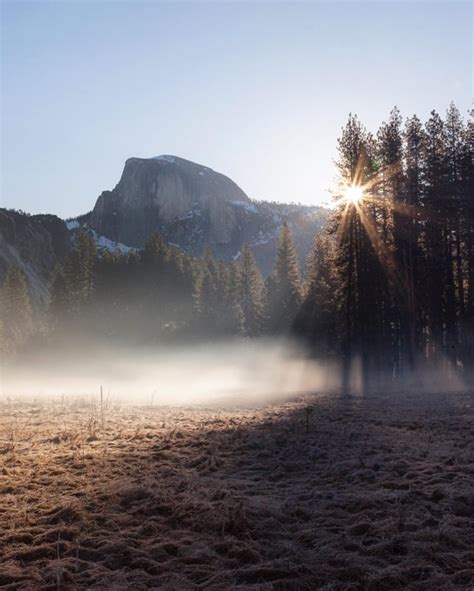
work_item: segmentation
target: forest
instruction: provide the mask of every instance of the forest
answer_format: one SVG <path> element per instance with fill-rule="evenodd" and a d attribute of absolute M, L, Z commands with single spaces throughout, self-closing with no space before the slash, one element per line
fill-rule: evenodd
<path fill-rule="evenodd" d="M 359 366 L 365 387 L 382 387 L 390 383 L 408 383 L 434 367 L 448 377 L 460 376 L 467 381 L 474 379 L 474 243 L 473 120 L 464 118 L 452 103 L 443 118 L 433 110 L 425 124 L 416 116 L 404 120 L 396 107 L 374 135 L 351 113 L 338 141 L 338 185 L 334 192 L 334 206 L 324 232 L 317 235 L 305 268 L 300 270 L 292 236 L 297 229 L 283 224 L 272 275 L 262 278 L 249 245 L 242 245 L 240 258 L 228 264 L 214 258 L 209 247 L 196 259 L 152 234 L 142 249 L 125 254 L 98 251 L 93 238 L 84 227 L 77 235 L 72 251 L 50 276 L 50 300 L 42 306 L 32 301 L 26 279 L 16 267 L 10 267 L 1 288 L 1 347 L 4 355 L 13 356 L 46 344 L 62 343 L 88 336 L 108 342 L 123 342 L 129 345 L 154 344 L 187 340 L 291 335 L 305 342 L 311 355 L 323 361 L 336 361 L 341 364 L 342 385 L 347 387 L 355 362 Z"/>

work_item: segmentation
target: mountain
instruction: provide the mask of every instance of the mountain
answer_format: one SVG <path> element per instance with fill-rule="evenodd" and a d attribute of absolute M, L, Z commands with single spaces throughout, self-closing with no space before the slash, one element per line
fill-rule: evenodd
<path fill-rule="evenodd" d="M 207 213 L 206 240 L 210 243 L 225 243 L 235 224 L 235 216 L 228 204 L 235 202 L 242 203 L 251 202 L 246 194 L 230 179 L 208 168 L 174 156 L 161 156 L 149 159 L 131 158 L 127 160 L 120 180 L 113 191 L 104 191 L 98 199 L 91 215 L 90 224 L 98 233 L 119 242 L 140 248 L 150 233 L 185 219 Z"/>
<path fill-rule="evenodd" d="M 293 234 L 300 259 L 303 266 L 315 235 L 324 224 L 328 213 L 325 208 L 251 200 L 237 184 L 227 177 L 205 166 L 174 156 L 165 155 L 154 158 L 131 158 L 127 160 L 119 182 L 113 190 L 103 192 L 98 198 L 92 211 L 72 220 L 64 221 L 53 215 L 30 215 L 12 210 L 0 209 L 0 283 L 10 265 L 15 265 L 22 269 L 29 281 L 32 293 L 38 299 L 44 299 L 48 292 L 48 277 L 55 264 L 63 261 L 72 246 L 76 233 L 80 227 L 86 227 L 94 236 L 99 249 L 126 252 L 143 246 L 146 239 L 152 232 L 158 231 L 166 241 L 198 257 L 206 245 L 210 246 L 215 256 L 228 262 L 239 258 L 242 244 L 250 244 L 263 275 L 268 275 L 272 270 L 278 238 L 283 222 L 287 222 Z"/>
<path fill-rule="evenodd" d="M 127 160 L 119 184 L 111 191 L 104 191 L 99 197 L 93 210 L 86 220 L 89 226 L 98 234 L 118 243 L 138 248 L 142 247 L 150 233 L 157 231 L 169 242 L 196 256 L 200 255 L 206 244 L 210 246 L 215 256 L 228 261 L 238 258 L 243 243 L 249 244 L 264 275 L 271 273 L 279 231 L 283 223 L 287 221 L 294 235 L 301 262 L 304 263 L 315 234 L 325 221 L 327 212 L 324 208 L 253 201 L 231 179 L 209 168 L 175 156 L 165 155 L 152 158 L 131 158 Z"/>

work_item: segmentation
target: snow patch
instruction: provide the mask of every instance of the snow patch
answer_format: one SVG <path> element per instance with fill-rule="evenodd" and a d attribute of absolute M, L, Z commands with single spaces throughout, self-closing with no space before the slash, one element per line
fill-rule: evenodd
<path fill-rule="evenodd" d="M 105 249 L 111 252 L 120 252 L 126 254 L 134 250 L 133 248 L 118 242 L 113 241 L 103 236 L 96 236 L 96 242 L 99 249 Z"/>
<path fill-rule="evenodd" d="M 114 241 L 104 236 L 98 235 L 96 231 L 88 226 L 85 225 L 84 227 L 91 235 L 96 243 L 99 250 L 107 250 L 113 253 L 119 252 L 125 254 L 126 254 L 137 249 L 134 248 L 119 242 Z M 75 221 L 66 222 L 68 229 L 72 231 L 79 229 L 81 227 L 77 220 L 73 220 Z"/>
<path fill-rule="evenodd" d="M 236 206 L 240 207 L 244 209 L 248 212 L 257 213 L 258 211 L 257 207 L 252 203 L 245 202 L 243 201 L 234 200 L 230 202 Z"/>

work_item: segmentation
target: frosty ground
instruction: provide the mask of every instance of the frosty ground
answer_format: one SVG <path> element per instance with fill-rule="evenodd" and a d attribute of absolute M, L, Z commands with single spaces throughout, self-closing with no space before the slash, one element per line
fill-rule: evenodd
<path fill-rule="evenodd" d="M 472 394 L 396 394 L 344 397 L 336 394 L 316 395 L 260 408 L 182 408 L 118 405 L 110 401 L 79 399 L 36 402 L 2 401 L 0 412 L 0 589 L 209 590 L 237 589 L 296 590 L 474 589 L 474 399 Z"/>

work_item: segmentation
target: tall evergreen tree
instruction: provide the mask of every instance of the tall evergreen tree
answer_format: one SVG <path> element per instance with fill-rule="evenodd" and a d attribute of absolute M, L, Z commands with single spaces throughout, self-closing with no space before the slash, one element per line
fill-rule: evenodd
<path fill-rule="evenodd" d="M 199 275 L 196 282 L 195 304 L 200 326 L 205 330 L 212 333 L 216 333 L 223 332 L 225 328 L 225 322 L 223 318 L 227 293 L 227 270 L 222 263 L 217 263 L 214 258 L 211 250 L 208 245 L 204 250 L 201 262 Z"/>
<path fill-rule="evenodd" d="M 429 334 L 428 347 L 430 358 L 438 364 L 446 353 L 452 362 L 455 354 L 454 333 L 455 312 L 453 307 L 454 283 L 452 260 L 451 235 L 449 226 L 450 208 L 448 196 L 448 177 L 445 126 L 438 113 L 433 111 L 425 126 L 426 137 L 424 177 L 424 204 L 426 208 L 426 217 L 424 237 L 426 290 L 425 305 L 427 316 Z"/>
<path fill-rule="evenodd" d="M 87 230 L 81 228 L 76 237 L 74 247 L 67 257 L 64 264 L 64 272 L 68 289 L 71 312 L 78 314 L 90 299 L 94 289 L 97 248 L 94 240 Z"/>
<path fill-rule="evenodd" d="M 336 340 L 337 328 L 337 309 L 334 294 L 336 285 L 332 265 L 332 240 L 326 235 L 317 235 L 314 240 L 312 249 L 308 257 L 303 300 L 295 321 L 295 327 L 296 334 L 303 336 L 311 345 L 314 352 L 320 357 L 331 357 L 337 353 L 337 344 Z"/>
<path fill-rule="evenodd" d="M 296 250 L 288 225 L 284 222 L 280 235 L 277 250 L 273 275 L 273 287 L 272 292 L 268 291 L 268 297 L 270 301 L 269 308 L 269 326 L 271 331 L 279 333 L 288 331 L 291 327 L 301 304 L 302 298 L 302 294 L 298 258 Z"/>
<path fill-rule="evenodd" d="M 355 359 L 361 357 L 369 345 L 364 335 L 372 332 L 369 327 L 373 321 L 373 288 L 369 288 L 367 272 L 370 266 L 368 259 L 372 260 L 374 255 L 366 230 L 365 224 L 372 223 L 372 214 L 376 214 L 375 207 L 370 212 L 368 204 L 352 202 L 344 198 L 345 187 L 363 187 L 369 182 L 371 173 L 369 154 L 370 137 L 356 116 L 350 115 L 338 143 L 339 155 L 338 167 L 341 179 L 342 197 L 333 222 L 337 242 L 335 256 L 335 262 L 338 275 L 338 299 L 340 303 L 342 320 L 341 329 L 342 335 L 341 346 L 343 369 L 343 387 L 348 389 L 350 377 L 351 367 Z M 367 354 L 364 364 L 367 368 Z"/>
<path fill-rule="evenodd" d="M 465 297 L 463 320 L 463 333 L 464 347 L 461 355 L 465 373 L 474 381 L 474 365 L 472 361 L 474 357 L 474 173 L 474 110 L 472 110 L 465 129 L 461 159 L 461 184 L 462 198 L 465 210 L 465 215 L 462 232 L 464 239 Z"/>
<path fill-rule="evenodd" d="M 403 270 L 407 297 L 407 313 L 406 324 L 408 332 L 409 346 L 407 353 L 408 364 L 415 368 L 422 359 L 424 352 L 423 317 L 423 310 L 421 306 L 421 295 L 423 291 L 421 276 L 423 262 L 420 236 L 424 226 L 423 200 L 424 188 L 423 180 L 424 158 L 426 139 L 422 124 L 418 117 L 414 116 L 407 120 L 403 133 L 404 163 L 404 191 L 403 195 L 406 212 L 404 219 L 404 226 L 400 229 L 398 259 L 403 266 Z"/>
<path fill-rule="evenodd" d="M 226 296 L 225 301 L 225 315 L 227 332 L 231 334 L 241 335 L 245 335 L 245 316 L 242 307 L 241 297 L 242 289 L 242 267 L 239 261 L 233 261 L 228 268 L 228 279 Z"/>
<path fill-rule="evenodd" d="M 1 348 L 6 352 L 15 352 L 25 344 L 31 336 L 33 332 L 33 316 L 30 295 L 24 273 L 14 266 L 9 268 L 5 277 L 0 293 L 0 309 L 2 320 L 2 341 Z"/>
<path fill-rule="evenodd" d="M 403 137 L 401 127 L 402 120 L 398 109 L 394 108 L 387 123 L 383 123 L 377 134 L 377 158 L 379 166 L 375 182 L 383 216 L 382 230 L 380 238 L 388 255 L 384 263 L 387 281 L 384 276 L 377 282 L 379 303 L 378 308 L 379 316 L 376 331 L 378 358 L 377 362 L 386 365 L 392 361 L 394 375 L 400 375 L 406 371 L 413 371 L 415 355 L 413 338 L 411 333 L 414 295 L 412 276 L 413 271 L 410 262 L 413 215 L 413 210 L 408 207 L 404 188 L 403 153 Z M 382 353 L 390 352 L 390 358 L 382 359 Z"/>
<path fill-rule="evenodd" d="M 262 297 L 263 281 L 251 249 L 248 245 L 244 245 L 241 251 L 240 268 L 240 305 L 243 315 L 245 330 L 245 334 L 249 336 L 254 336 L 260 334 L 262 327 L 263 302 Z"/>
<path fill-rule="evenodd" d="M 50 316 L 53 327 L 51 328 L 55 329 L 64 324 L 68 311 L 69 303 L 69 293 L 66 278 L 63 267 L 57 263 L 51 274 L 49 282 L 49 289 L 50 293 L 49 308 Z"/>
<path fill-rule="evenodd" d="M 469 225 L 468 218 L 468 200 L 463 191 L 463 155 L 466 132 L 460 113 L 453 103 L 451 103 L 446 114 L 445 129 L 448 185 L 447 192 L 448 211 L 450 222 L 449 234 L 450 240 L 448 247 L 452 253 L 453 275 L 454 285 L 450 295 L 454 299 L 451 310 L 453 326 L 452 331 L 452 338 L 456 340 L 461 351 L 465 345 L 466 321 L 466 296 L 465 292 L 467 260 L 466 246 L 468 241 L 466 232 Z"/>

